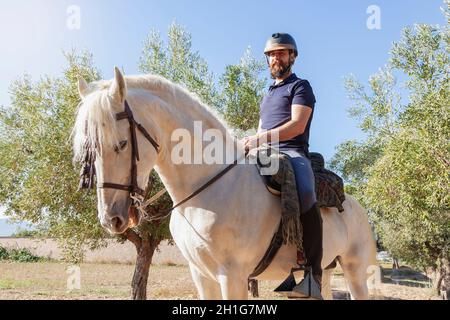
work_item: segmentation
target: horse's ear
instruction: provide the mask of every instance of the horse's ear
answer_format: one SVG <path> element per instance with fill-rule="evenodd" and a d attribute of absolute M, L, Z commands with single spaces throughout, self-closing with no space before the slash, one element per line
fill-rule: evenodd
<path fill-rule="evenodd" d="M 126 95 L 126 85 L 125 80 L 119 68 L 115 67 L 114 70 L 115 76 L 111 86 L 109 90 L 109 93 L 117 102 L 122 103 L 124 102 Z"/>
<path fill-rule="evenodd" d="M 81 98 L 85 98 L 88 93 L 88 84 L 84 78 L 80 76 L 79 78 L 78 76 L 78 91 Z"/>

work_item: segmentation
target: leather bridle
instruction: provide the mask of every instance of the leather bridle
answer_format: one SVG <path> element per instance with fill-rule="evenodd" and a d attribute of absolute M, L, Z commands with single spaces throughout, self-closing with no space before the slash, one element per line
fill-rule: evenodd
<path fill-rule="evenodd" d="M 130 128 L 131 144 L 131 183 L 128 185 L 116 184 L 118 183 L 103 182 L 98 184 L 98 188 L 106 189 L 104 188 L 121 190 L 129 192 L 131 196 L 136 194 L 142 197 L 146 196 L 146 190 L 141 189 L 138 185 L 137 180 L 137 163 L 140 159 L 138 146 L 136 134 L 136 127 L 143 135 L 152 145 L 159 154 L 160 148 L 158 144 L 151 136 L 142 125 L 141 125 L 134 119 L 133 114 L 129 106 L 127 101 L 125 99 L 125 107 L 124 111 L 116 114 L 116 120 L 118 121 L 126 119 L 128 120 Z"/>

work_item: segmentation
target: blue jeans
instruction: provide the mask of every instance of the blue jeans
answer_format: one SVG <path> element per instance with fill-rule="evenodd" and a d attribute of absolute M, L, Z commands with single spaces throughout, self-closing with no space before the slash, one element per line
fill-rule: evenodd
<path fill-rule="evenodd" d="M 310 161 L 305 155 L 302 150 L 289 149 L 289 150 L 284 149 L 280 149 L 279 151 L 290 156 L 290 160 L 293 167 L 296 180 L 297 190 L 300 201 L 302 214 L 309 211 L 316 202 L 315 185 L 315 180 L 314 175 Z"/>

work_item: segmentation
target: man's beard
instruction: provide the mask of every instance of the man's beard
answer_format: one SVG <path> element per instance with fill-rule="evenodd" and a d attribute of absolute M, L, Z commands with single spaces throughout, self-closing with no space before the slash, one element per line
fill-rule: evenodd
<path fill-rule="evenodd" d="M 276 65 L 275 63 L 269 66 L 270 71 L 272 79 L 278 78 L 282 78 L 285 74 L 289 73 L 291 69 L 293 63 L 290 61 L 286 64 L 281 61 L 279 61 Z"/>

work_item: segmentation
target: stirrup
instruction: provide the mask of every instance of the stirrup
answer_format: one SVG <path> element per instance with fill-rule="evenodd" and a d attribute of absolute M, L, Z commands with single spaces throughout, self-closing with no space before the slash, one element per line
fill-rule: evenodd
<path fill-rule="evenodd" d="M 274 292 L 285 295 L 285 296 L 289 297 L 289 296 L 292 292 L 292 291 L 296 286 L 297 284 L 294 276 L 294 272 L 308 269 L 308 267 L 302 266 L 301 266 L 297 268 L 292 268 L 289 275 L 288 276 L 274 291 Z"/>
<path fill-rule="evenodd" d="M 298 268 L 292 268 L 290 273 L 286 279 L 273 291 L 289 298 L 306 299 L 310 298 L 319 300 L 323 300 L 321 293 L 320 286 L 317 282 L 312 275 L 312 269 L 308 266 L 301 266 Z M 299 284 L 296 284 L 294 273 L 295 271 L 299 271 L 304 269 L 305 273 L 305 276 Z"/>
<path fill-rule="evenodd" d="M 287 296 L 291 293 L 293 289 L 296 285 L 295 277 L 294 276 L 293 271 L 292 269 L 290 273 L 288 276 L 274 291 L 274 292 L 282 294 Z"/>
<path fill-rule="evenodd" d="M 299 284 L 294 287 L 288 296 L 288 298 L 301 298 L 305 299 L 307 298 L 311 298 L 319 300 L 323 300 L 321 293 L 320 285 L 317 282 L 311 272 L 306 273 L 304 278 Z"/>

